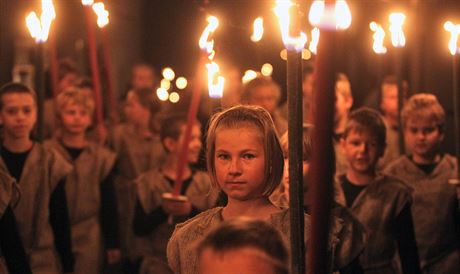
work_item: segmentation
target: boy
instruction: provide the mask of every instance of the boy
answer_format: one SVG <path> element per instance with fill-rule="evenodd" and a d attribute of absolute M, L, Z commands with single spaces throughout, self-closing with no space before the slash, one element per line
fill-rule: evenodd
<path fill-rule="evenodd" d="M 144 258 L 141 268 L 141 273 L 169 273 L 166 257 L 166 249 L 167 243 L 174 229 L 174 224 L 182 222 L 204 210 L 215 207 L 218 194 L 212 191 L 209 177 L 206 173 L 191 169 L 189 165 L 185 165 L 180 200 L 166 199 L 163 194 L 172 192 L 176 177 L 177 167 L 184 139 L 184 133 L 187 123 L 186 117 L 179 115 L 174 115 L 165 119 L 162 123 L 160 133 L 161 142 L 166 152 L 166 159 L 160 166 L 141 175 L 136 181 L 138 198 L 136 204 L 134 220 L 134 230 L 137 236 L 148 236 L 151 242 L 149 251 Z M 186 161 L 190 164 L 197 162 L 202 145 L 200 124 L 196 122 L 193 127 Z"/>
<path fill-rule="evenodd" d="M 460 273 L 460 253 L 458 236 L 459 212 L 459 201 L 456 191 L 458 187 L 448 184 L 449 179 L 456 178 L 457 163 L 454 157 L 440 152 L 440 146 L 444 138 L 445 120 L 445 112 L 434 95 L 421 93 L 411 97 L 403 109 L 402 114 L 402 125 L 404 129 L 405 143 L 411 154 L 399 157 L 386 168 L 385 173 L 397 177 L 413 188 L 413 199 L 412 214 L 414 218 L 415 233 L 419 251 L 423 273 Z"/>
<path fill-rule="evenodd" d="M 237 218 L 223 223 L 211 231 L 207 235 L 199 244 L 197 249 L 198 257 L 198 272 L 201 274 L 224 273 L 253 273 L 276 274 L 288 274 L 288 253 L 280 234 L 275 228 L 268 223 L 260 220 L 252 220 L 248 218 Z"/>
<path fill-rule="evenodd" d="M 346 124 L 341 144 L 349 166 L 346 173 L 338 178 L 338 191 L 337 200 L 349 208 L 355 216 L 364 226 L 367 232 L 368 240 L 360 259 L 361 264 L 365 273 L 398 273 L 398 268 L 395 264 L 395 257 L 398 252 L 404 274 L 420 273 L 418 256 L 413 229 L 412 218 L 410 209 L 411 205 L 411 198 L 409 190 L 403 183 L 390 177 L 376 175 L 376 165 L 379 159 L 383 155 L 385 148 L 386 129 L 383 121 L 377 112 L 363 107 L 351 113 Z"/>
<path fill-rule="evenodd" d="M 9 83 L 0 88 L 0 121 L 3 126 L 3 138 L 0 153 L 1 157 L 0 164 L 0 170 L 6 172 L 15 179 L 21 192 L 21 198 L 14 210 L 14 215 L 16 219 L 20 236 L 26 252 L 33 273 L 61 273 L 56 254 L 55 245 L 59 254 L 64 272 L 73 272 L 73 259 L 71 251 L 70 232 L 64 178 L 71 168 L 57 153 L 31 140 L 30 135 L 36 121 L 37 108 L 35 92 L 22 84 L 14 83 Z"/>
<path fill-rule="evenodd" d="M 58 95 L 56 102 L 58 119 L 61 128 L 59 139 L 48 140 L 44 145 L 54 149 L 74 167 L 72 172 L 66 178 L 66 189 L 72 234 L 72 250 L 75 257 L 75 273 L 87 274 L 92 273 L 96 274 L 101 273 L 103 259 L 101 255 L 105 253 L 109 264 L 117 262 L 120 258 L 117 239 L 117 212 L 113 179 L 113 168 L 115 160 L 115 154 L 107 149 L 93 142 L 87 140 L 86 131 L 90 125 L 95 105 L 92 97 L 79 88 L 69 88 Z M 105 246 L 106 252 L 102 253 Z"/>

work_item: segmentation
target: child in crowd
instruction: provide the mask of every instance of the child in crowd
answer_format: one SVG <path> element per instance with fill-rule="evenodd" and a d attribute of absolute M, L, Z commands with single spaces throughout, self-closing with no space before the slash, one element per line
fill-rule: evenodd
<path fill-rule="evenodd" d="M 117 220 L 115 194 L 113 182 L 113 168 L 115 160 L 115 154 L 109 150 L 87 139 L 86 132 L 91 123 L 95 105 L 93 98 L 77 87 L 71 87 L 59 94 L 56 101 L 56 107 L 60 129 L 60 138 L 47 141 L 45 145 L 55 150 L 73 166 L 73 170 L 66 178 L 66 190 L 72 233 L 72 250 L 75 257 L 75 264 L 74 273 L 81 274 L 102 273 L 103 255 L 104 253 L 109 264 L 114 263 L 121 258 L 117 240 Z"/>
<path fill-rule="evenodd" d="M 339 270 L 341 274 L 349 273 L 357 274 L 362 272 L 358 257 L 363 250 L 365 240 L 364 229 L 360 223 L 353 217 L 351 213 L 347 208 L 334 202 L 332 212 L 334 220 L 331 232 L 339 241 L 336 248 L 334 256 L 334 269 Z M 304 207 L 306 213 L 310 213 L 310 200 L 308 194 L 308 184 L 307 179 L 313 147 L 312 142 L 312 136 L 313 126 L 309 124 L 303 124 L 302 150 L 303 166 L 303 175 Z M 280 140 L 285 159 L 283 182 L 278 190 L 270 197 L 274 204 L 283 207 L 289 207 L 289 186 L 288 133 L 285 133 Z"/>
<path fill-rule="evenodd" d="M 211 120 L 207 135 L 207 161 L 208 169 L 213 185 L 221 189 L 228 197 L 228 201 L 225 207 L 217 207 L 204 212 L 182 224 L 178 224 L 168 244 L 167 255 L 169 265 L 175 273 L 198 273 L 198 258 L 193 241 L 202 239 L 208 231 L 224 221 L 243 216 L 268 222 L 283 234 L 283 239 L 287 245 L 289 241 L 289 211 L 280 209 L 270 202 L 269 197 L 278 186 L 282 179 L 284 162 L 281 147 L 270 115 L 265 109 L 255 106 L 236 106 L 214 115 Z M 310 223 L 306 216 L 305 225 L 305 231 L 309 231 Z M 304 238 L 308 238 L 307 232 Z"/>
<path fill-rule="evenodd" d="M 132 67 L 131 74 L 131 79 L 130 88 L 133 89 L 154 89 L 157 82 L 156 76 L 155 74 L 155 70 L 150 64 L 144 63 L 137 63 Z"/>
<path fill-rule="evenodd" d="M 269 112 L 274 123 L 276 129 L 279 134 L 282 134 L 287 131 L 287 121 L 283 118 L 278 109 L 278 105 L 281 95 L 280 87 L 276 82 L 269 77 L 259 76 L 254 79 L 250 81 L 244 86 L 241 99 L 244 104 L 256 105 L 265 108 Z"/>
<path fill-rule="evenodd" d="M 4 172 L 0 172 L 0 253 L 0 273 L 19 274 L 32 274 L 19 234 L 14 214 L 12 209 L 17 203 L 20 197 L 20 194 L 14 179 Z"/>
<path fill-rule="evenodd" d="M 124 109 L 127 120 L 127 123 L 121 124 L 114 128 L 112 134 L 109 139 L 110 146 L 114 149 L 118 156 L 116 164 L 116 175 L 115 184 L 119 218 L 120 244 L 125 266 L 128 269 L 135 265 L 140 258 L 141 245 L 146 243 L 134 236 L 132 227 L 136 198 L 136 189 L 134 181 L 141 173 L 154 169 L 160 164 L 164 156 L 164 152 L 160 140 L 157 123 L 157 115 L 160 110 L 160 104 L 151 89 L 133 89 L 128 92 Z"/>
<path fill-rule="evenodd" d="M 207 234 L 205 238 L 200 242 L 197 249 L 198 263 L 198 273 L 203 274 L 225 273 L 230 271 L 236 273 L 253 273 L 276 274 L 288 274 L 288 253 L 280 233 L 272 226 L 265 221 L 242 218 L 237 218 L 225 222 L 220 225 Z"/>
<path fill-rule="evenodd" d="M 20 200 L 13 210 L 17 222 L 19 234 L 33 273 L 61 273 L 61 266 L 64 272 L 73 272 L 73 260 L 70 236 L 70 228 L 65 189 L 65 176 L 71 171 L 71 166 L 57 153 L 33 141 L 30 136 L 36 121 L 37 113 L 36 93 L 24 85 L 16 83 L 9 83 L 0 88 L 0 121 L 3 126 L 3 138 L 0 150 L 0 170 L 4 171 L 16 180 L 21 194 Z M 59 253 L 62 265 L 60 266 L 56 251 Z"/>
<path fill-rule="evenodd" d="M 348 165 L 344 152 L 340 144 L 340 140 L 343 136 L 348 119 L 349 113 L 351 108 L 353 104 L 353 99 L 350 81 L 347 76 L 343 73 L 339 73 L 336 75 L 335 90 L 336 98 L 335 103 L 334 126 L 334 145 L 336 161 L 336 174 L 341 175 L 345 173 L 347 169 Z"/>
<path fill-rule="evenodd" d="M 404 129 L 405 143 L 411 154 L 402 156 L 390 164 L 384 173 L 397 177 L 413 188 L 413 198 L 412 213 L 414 220 L 415 234 L 418 246 L 423 273 L 460 273 L 460 244 L 458 230 L 460 222 L 459 213 L 459 187 L 447 183 L 451 179 L 455 179 L 457 175 L 456 170 L 458 166 L 456 159 L 450 155 L 441 153 L 440 146 L 444 138 L 445 126 L 445 112 L 434 95 L 421 93 L 412 96 L 404 107 L 402 113 L 402 125 Z"/>
<path fill-rule="evenodd" d="M 363 252 L 360 257 L 360 261 L 365 273 L 399 273 L 395 258 L 398 253 L 404 274 L 411 274 L 420 273 L 418 256 L 413 227 L 411 208 L 412 199 L 409 188 L 397 179 L 376 174 L 376 165 L 379 159 L 383 155 L 385 148 L 386 129 L 383 121 L 376 111 L 366 108 L 362 108 L 351 113 L 346 124 L 341 144 L 349 165 L 346 173 L 338 178 L 338 191 L 337 200 L 352 211 L 357 219 L 363 224 L 367 232 L 367 242 Z"/>
<path fill-rule="evenodd" d="M 180 200 L 163 198 L 163 194 L 172 192 L 177 175 L 177 167 L 184 139 L 184 134 L 187 124 L 187 118 L 182 115 L 173 115 L 163 120 L 160 132 L 161 141 L 166 152 L 166 159 L 160 166 L 143 174 L 136 180 L 138 200 L 136 204 L 134 222 L 134 232 L 139 236 L 148 236 L 150 240 L 150 252 L 143 261 L 140 273 L 162 273 L 170 273 L 166 258 L 166 250 L 167 242 L 171 236 L 176 223 L 184 221 L 200 212 L 215 206 L 217 199 L 217 193 L 211 189 L 211 183 L 207 173 L 194 170 L 187 164 L 183 173 L 182 188 L 180 192 Z M 191 137 L 188 149 L 187 162 L 191 164 L 197 162 L 201 147 L 201 125 L 196 121 L 192 128 Z M 168 269 L 163 272 L 162 269 Z"/>

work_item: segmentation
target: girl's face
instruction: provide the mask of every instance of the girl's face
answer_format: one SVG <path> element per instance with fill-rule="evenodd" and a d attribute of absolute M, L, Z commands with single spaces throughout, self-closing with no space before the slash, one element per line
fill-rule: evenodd
<path fill-rule="evenodd" d="M 125 114 L 129 122 L 139 125 L 149 121 L 150 117 L 150 113 L 148 109 L 142 105 L 140 104 L 138 96 L 133 92 L 129 92 L 126 99 L 125 110 L 124 108 Z"/>
<path fill-rule="evenodd" d="M 233 199 L 242 201 L 260 198 L 266 187 L 265 168 L 265 153 L 263 140 L 263 136 L 259 129 L 254 126 L 249 125 L 238 128 L 225 128 L 216 130 L 215 151 L 214 157 L 217 181 L 222 190 L 228 195 L 229 200 Z"/>

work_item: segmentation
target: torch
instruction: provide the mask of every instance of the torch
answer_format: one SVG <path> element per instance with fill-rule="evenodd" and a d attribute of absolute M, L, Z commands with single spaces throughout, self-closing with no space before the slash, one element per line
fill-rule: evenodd
<path fill-rule="evenodd" d="M 299 31 L 298 24 L 295 23 L 295 18 L 290 23 L 290 12 L 297 11 L 297 7 L 290 1 L 278 0 L 274 11 L 279 19 L 283 43 L 287 51 L 287 80 L 288 122 L 289 168 L 289 195 L 290 213 L 291 259 L 291 272 L 299 274 L 305 272 L 304 221 L 303 194 L 302 159 L 302 89 L 302 52 L 308 37 L 304 33 Z M 295 33 L 298 37 L 292 37 L 289 33 Z"/>
<path fill-rule="evenodd" d="M 311 165 L 309 175 L 309 195 L 311 203 L 312 226 L 308 249 L 308 260 L 309 274 L 329 273 L 328 257 L 323 254 L 330 254 L 328 249 L 334 174 L 335 165 L 334 156 L 334 151 L 332 143 L 333 135 L 334 107 L 335 97 L 336 49 L 337 39 L 336 30 L 345 29 L 351 25 L 351 13 L 345 0 L 327 0 L 325 1 L 313 1 L 309 14 L 309 20 L 312 25 L 319 28 L 321 32 L 321 39 L 319 39 L 315 69 L 314 105 L 321 106 L 317 108 L 313 116 L 315 127 L 313 134 L 313 148 Z"/>
<path fill-rule="evenodd" d="M 406 41 L 403 29 L 403 25 L 406 17 L 404 13 L 399 12 L 397 13 L 392 13 L 389 15 L 391 38 L 392 45 L 395 47 L 395 53 L 394 57 L 395 67 L 395 71 L 398 81 L 398 121 L 402 120 L 401 119 L 401 113 L 403 106 L 405 97 L 403 84 L 402 83 L 402 69 L 403 65 L 402 64 L 403 60 L 401 60 L 402 56 L 402 49 L 405 45 Z M 403 135 L 402 125 L 398 126 L 399 138 L 399 144 L 400 154 L 404 154 L 405 152 L 404 136 Z"/>
<path fill-rule="evenodd" d="M 53 4 L 51 0 L 42 0 L 41 8 L 43 9 L 40 18 L 40 20 L 35 12 L 30 12 L 26 18 L 26 24 L 29 30 L 31 37 L 34 38 L 37 46 L 36 49 L 36 81 L 37 101 L 38 109 L 37 136 L 38 140 L 42 140 L 43 138 L 44 120 L 43 111 L 45 95 L 44 56 L 44 43 L 47 41 L 52 21 L 54 20 L 56 15 Z"/>
<path fill-rule="evenodd" d="M 383 63 L 382 65 L 383 59 L 380 57 L 385 54 L 386 54 L 387 50 L 388 49 L 384 46 L 385 32 L 381 25 L 375 22 L 371 22 L 369 25 L 370 28 L 373 33 L 372 37 L 373 39 L 373 47 L 372 45 L 373 50 L 377 55 L 377 65 L 378 63 L 377 70 L 378 68 L 377 74 L 377 78 L 379 83 L 380 83 L 382 79 L 381 78 L 383 74 Z"/>
<path fill-rule="evenodd" d="M 459 99 L 460 99 L 458 87 L 458 59 L 457 54 L 460 53 L 460 49 L 458 46 L 458 38 L 460 34 L 460 24 L 454 24 L 449 21 L 444 24 L 444 29 L 451 33 L 449 44 L 448 43 L 449 50 L 452 56 L 452 94 L 454 117 L 454 129 L 455 151 L 456 156 L 457 160 L 457 170 L 456 179 L 451 179 L 449 182 L 453 184 L 460 185 L 460 108 L 460 104 Z"/>

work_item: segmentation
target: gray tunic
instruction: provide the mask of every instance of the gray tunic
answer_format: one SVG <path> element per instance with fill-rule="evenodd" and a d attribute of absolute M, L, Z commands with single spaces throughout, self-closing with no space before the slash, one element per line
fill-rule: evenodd
<path fill-rule="evenodd" d="M 51 194 L 57 185 L 71 170 L 71 166 L 56 152 L 45 147 L 38 143 L 35 143 L 26 160 L 18 187 L 21 193 L 20 199 L 14 211 L 20 236 L 33 273 L 36 274 L 47 274 L 60 273 L 60 266 L 57 254 L 55 250 L 52 230 L 49 221 L 49 203 Z M 0 163 L 0 170 L 8 172 L 5 164 L 1 158 Z"/>
<path fill-rule="evenodd" d="M 103 252 L 100 221 L 100 199 L 101 195 L 100 190 L 100 184 L 107 177 L 115 162 L 115 154 L 109 150 L 95 143 L 89 143 L 84 149 L 76 160 L 74 161 L 66 150 L 58 140 L 50 140 L 45 143 L 45 145 L 58 151 L 74 168 L 72 172 L 66 177 L 66 191 L 72 235 L 72 248 L 75 258 L 75 266 L 74 273 L 95 274 L 101 273 L 101 269 L 103 261 Z"/>
<path fill-rule="evenodd" d="M 172 191 L 172 187 L 159 170 L 155 169 L 142 174 L 136 181 L 138 197 L 143 209 L 146 213 L 150 213 L 161 206 L 162 198 L 162 194 L 167 193 Z M 141 274 L 154 273 L 164 273 L 157 270 L 162 266 L 167 266 L 166 253 L 167 243 L 173 232 L 175 224 L 162 223 L 148 236 L 150 244 L 149 246 L 150 250 L 143 254 L 144 258 L 141 269 Z M 204 172 L 197 171 L 193 176 L 192 181 L 188 187 L 185 194 L 189 199 L 192 205 L 201 211 L 214 207 L 216 205 L 218 194 L 211 186 L 209 176 Z"/>
<path fill-rule="evenodd" d="M 364 250 L 360 257 L 360 262 L 366 274 L 371 273 L 399 273 L 397 263 L 395 256 L 397 253 L 397 244 L 392 225 L 395 219 L 406 205 L 411 202 L 410 189 L 401 182 L 393 178 L 383 176 L 379 176 L 358 195 L 350 208 L 355 217 L 362 223 L 366 230 L 367 240 Z M 341 182 L 337 182 L 336 195 L 337 202 L 346 207 L 344 192 L 341 186 Z"/>
<path fill-rule="evenodd" d="M 444 155 L 439 163 L 431 173 L 427 174 L 416 166 L 407 156 L 402 156 L 393 162 L 386 168 L 385 173 L 394 176 L 403 181 L 414 189 L 412 211 L 415 232 L 422 269 L 424 273 L 460 273 L 460 256 L 458 234 L 457 226 L 460 222 L 459 217 L 459 200 L 457 196 L 455 186 L 448 184 L 448 180 L 456 177 L 456 170 L 457 166 L 456 159 L 449 155 Z"/>
<path fill-rule="evenodd" d="M 144 239 L 135 236 L 132 227 L 136 198 L 136 189 L 134 180 L 142 173 L 160 166 L 159 165 L 164 158 L 164 150 L 158 136 L 150 138 L 145 138 L 140 136 L 135 133 L 133 126 L 127 124 L 123 124 L 115 127 L 110 138 L 110 144 L 117 154 L 118 158 L 116 165 L 117 173 L 115 181 L 115 186 L 117 199 L 119 222 L 119 230 L 121 251 L 123 256 L 128 258 L 133 261 L 138 259 L 141 255 L 146 243 Z"/>

